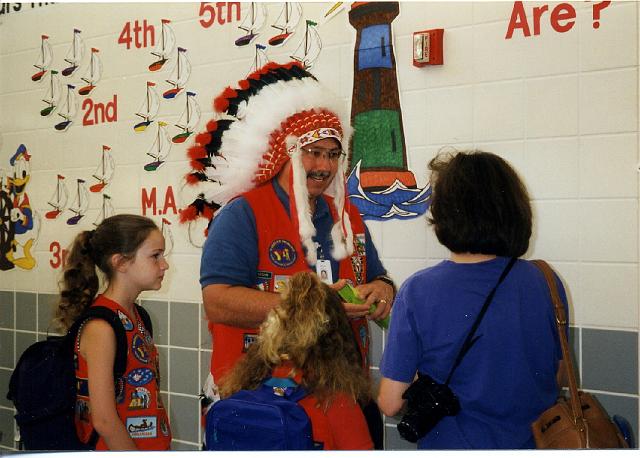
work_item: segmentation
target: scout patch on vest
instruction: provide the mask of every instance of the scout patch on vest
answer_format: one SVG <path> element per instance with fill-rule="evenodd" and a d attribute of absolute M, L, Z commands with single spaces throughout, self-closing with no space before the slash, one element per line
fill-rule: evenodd
<path fill-rule="evenodd" d="M 76 378 L 76 391 L 78 396 L 82 396 L 87 397 L 89 396 L 88 385 L 88 379 Z"/>
<path fill-rule="evenodd" d="M 149 406 L 151 401 L 150 396 L 151 396 L 150 391 L 143 387 L 136 387 L 134 391 L 131 394 L 131 400 L 128 406 L 128 410 L 134 410 L 147 409 Z"/>
<path fill-rule="evenodd" d="M 132 322 L 122 311 L 118 310 L 117 313 L 120 320 L 123 326 L 126 331 L 132 331 L 134 326 Z"/>
<path fill-rule="evenodd" d="M 83 399 L 76 399 L 75 410 L 75 414 L 77 419 L 82 422 L 86 423 L 90 423 L 90 407 L 88 401 Z"/>
<path fill-rule="evenodd" d="M 365 243 L 366 239 L 364 232 L 359 234 L 354 234 L 354 252 L 358 254 L 360 256 L 365 256 L 366 254 L 366 247 Z"/>
<path fill-rule="evenodd" d="M 364 280 L 363 276 L 364 270 L 364 262 L 366 254 L 365 239 L 366 241 L 365 234 L 354 234 L 354 251 L 351 257 L 351 261 L 352 267 L 357 284 L 362 284 Z"/>
<path fill-rule="evenodd" d="M 257 278 L 258 280 L 257 285 L 258 289 L 262 291 L 272 291 L 272 285 L 271 283 L 273 275 L 271 272 L 265 271 L 257 271 Z"/>
<path fill-rule="evenodd" d="M 247 352 L 249 347 L 257 340 L 257 334 L 252 334 L 247 333 L 243 334 L 243 353 Z"/>
<path fill-rule="evenodd" d="M 156 420 L 156 416 L 147 416 L 143 417 L 137 417 L 127 418 L 126 425 L 127 430 L 132 438 L 155 438 L 157 435 Z"/>
<path fill-rule="evenodd" d="M 274 291 L 278 293 L 282 293 L 286 291 L 290 276 L 286 275 L 276 275 L 275 278 Z"/>
<path fill-rule="evenodd" d="M 138 386 L 142 386 L 150 382 L 154 377 L 153 373 L 150 369 L 146 368 L 136 368 L 127 374 L 127 380 L 130 385 L 138 387 Z"/>
<path fill-rule="evenodd" d="M 363 268 L 362 257 L 354 255 L 351 258 L 352 269 L 356 280 L 357 285 L 358 284 L 362 284 L 363 282 Z"/>
<path fill-rule="evenodd" d="M 272 242 L 269 248 L 269 259 L 276 266 L 284 268 L 292 266 L 295 262 L 297 258 L 297 254 L 293 245 L 289 241 L 282 239 L 277 239 Z"/>
<path fill-rule="evenodd" d="M 147 345 L 143 338 L 138 334 L 134 334 L 132 341 L 132 352 L 136 359 L 146 365 L 149 361 L 149 353 Z"/>

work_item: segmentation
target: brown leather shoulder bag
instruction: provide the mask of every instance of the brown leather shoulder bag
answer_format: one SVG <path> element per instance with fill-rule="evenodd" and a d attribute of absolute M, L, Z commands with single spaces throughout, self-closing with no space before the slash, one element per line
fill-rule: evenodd
<path fill-rule="evenodd" d="M 576 449 L 629 448 L 617 426 L 613 423 L 605 410 L 593 396 L 578 389 L 576 378 L 567 340 L 565 327 L 567 322 L 565 311 L 558 293 L 553 272 L 548 264 L 541 260 L 532 261 L 543 273 L 548 284 L 555 312 L 557 328 L 567 375 L 570 396 L 568 400 L 563 395 L 531 425 L 537 449 Z"/>

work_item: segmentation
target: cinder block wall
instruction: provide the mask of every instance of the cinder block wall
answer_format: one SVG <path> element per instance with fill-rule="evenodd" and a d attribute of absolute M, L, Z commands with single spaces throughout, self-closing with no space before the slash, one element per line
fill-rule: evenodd
<path fill-rule="evenodd" d="M 570 2 L 576 17 L 552 23 L 550 12 L 559 5 L 551 2 L 536 26 L 532 9 L 544 4 L 524 2 L 520 11 L 514 2 L 403 2 L 392 27 L 409 168 L 423 187 L 427 181 L 426 164 L 442 146 L 485 149 L 503 156 L 519 170 L 531 191 L 535 215 L 534 237 L 527 257 L 547 259 L 561 275 L 570 293 L 572 342 L 583 388 L 594 393 L 610 411 L 627 417 L 638 436 L 638 333 L 639 329 L 638 266 L 638 104 L 639 14 L 637 2 L 614 2 L 600 11 L 599 28 L 594 28 L 594 2 Z M 104 144 L 110 147 L 117 169 L 106 191 L 116 212 L 132 212 L 170 221 L 174 247 L 169 258 L 171 268 L 161 291 L 142 297 L 152 316 L 162 359 L 162 389 L 170 412 L 176 450 L 196 450 L 201 438 L 197 393 L 208 368 L 211 346 L 204 322 L 198 280 L 200 231 L 180 226 L 176 212 L 185 202 L 180 179 L 187 170 L 186 144 L 173 145 L 165 165 L 154 173 L 143 170 L 156 131 L 134 132 L 135 114 L 144 99 L 148 80 L 156 83 L 159 92 L 166 90 L 170 67 L 150 73 L 152 38 L 158 43 L 161 19 L 170 19 L 177 45 L 187 49 L 192 71 L 187 85 L 203 111 L 198 130 L 211 118 L 211 101 L 223 87 L 247 75 L 255 48 L 234 46 L 239 35 L 236 4 L 219 2 L 203 8 L 200 3 L 88 4 L 0 4 L 0 169 L 10 176 L 14 172 L 9 161 L 20 144 L 26 145 L 30 155 L 30 179 L 26 191 L 38 216 L 34 237 L 35 268 L 0 271 L 0 449 L 14 450 L 14 410 L 5 398 L 9 377 L 18 357 L 28 345 L 46 336 L 59 273 L 59 250 L 67 246 L 78 230 L 91 228 L 103 204 L 99 194 L 92 194 L 86 216 L 74 228 L 65 223 L 69 213 L 54 221 L 44 218 L 58 173 L 64 175 L 73 199 L 77 178 L 91 180 Z M 63 118 L 40 116 L 47 84 L 30 81 L 41 50 L 41 35 L 47 35 L 54 55 L 52 68 L 62 69 L 75 29 L 80 30 L 87 49 L 97 48 L 103 64 L 102 78 L 88 97 L 79 99 L 77 117 L 67 132 L 57 132 L 53 126 Z M 385 266 L 399 283 L 415 271 L 449 256 L 422 217 L 411 220 L 368 223 Z M 352 92 L 355 31 L 348 23 L 348 6 L 325 24 L 321 20 L 332 3 L 303 3 L 304 18 L 318 21 L 323 49 L 312 71 L 348 102 Z M 444 66 L 417 68 L 411 65 L 412 32 L 444 27 Z M 159 117 L 173 128 L 185 106 L 184 94 L 161 102 Z M 387 418 L 386 449 L 412 449 L 396 434 L 394 418 Z M 282 48 L 267 49 L 271 60 L 286 61 L 300 39 L 295 37 Z M 372 356 L 375 376 L 386 337 L 375 329 Z M 527 16 L 528 35 L 522 20 L 507 39 L 514 8 Z M 269 21 L 275 20 L 282 4 L 268 3 Z M 61 82 L 81 84 L 79 73 Z"/>

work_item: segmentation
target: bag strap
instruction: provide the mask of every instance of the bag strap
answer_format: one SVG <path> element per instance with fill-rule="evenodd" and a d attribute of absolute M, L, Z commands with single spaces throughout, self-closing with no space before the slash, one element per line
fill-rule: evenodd
<path fill-rule="evenodd" d="M 554 274 L 550 266 L 544 260 L 532 260 L 533 264 L 543 273 L 550 292 L 555 314 L 556 324 L 566 370 L 570 394 L 570 404 L 574 421 L 576 424 L 582 421 L 583 415 L 581 403 L 579 398 L 577 381 L 567 339 L 565 327 L 567 322 L 564 306 L 558 292 Z"/>
<path fill-rule="evenodd" d="M 109 323 L 114 331 L 116 339 L 116 356 L 114 362 L 114 367 L 113 371 L 115 380 L 119 379 L 125 373 L 127 360 L 128 344 L 126 336 L 126 332 L 117 314 L 107 307 L 101 306 L 91 306 L 73 325 L 70 329 L 67 335 L 74 347 L 77 340 L 77 335 L 82 326 L 90 319 L 101 319 Z"/>
<path fill-rule="evenodd" d="M 73 354 L 77 340 L 78 333 L 84 324 L 91 319 L 101 319 L 107 322 L 112 328 L 115 334 L 116 340 L 116 352 L 113 371 L 114 379 L 115 384 L 123 376 L 126 370 L 128 347 L 128 343 L 124 327 L 117 313 L 106 307 L 102 306 L 90 306 L 83 314 L 72 326 L 69 330 L 66 337 L 67 338 Z M 97 443 L 99 439 L 99 435 L 95 429 L 93 429 L 87 444 L 91 449 L 95 449 Z M 140 314 L 146 326 L 145 315 L 148 320 L 148 314 L 144 310 L 144 315 Z"/>
<path fill-rule="evenodd" d="M 498 280 L 493 288 L 488 295 L 475 321 L 469 331 L 445 382 L 447 386 L 452 378 L 454 372 L 457 368 L 466 354 L 477 340 L 480 336 L 474 337 L 474 335 L 482 320 L 493 298 L 498 287 L 506 277 L 515 263 L 517 258 L 513 256 L 503 270 Z"/>

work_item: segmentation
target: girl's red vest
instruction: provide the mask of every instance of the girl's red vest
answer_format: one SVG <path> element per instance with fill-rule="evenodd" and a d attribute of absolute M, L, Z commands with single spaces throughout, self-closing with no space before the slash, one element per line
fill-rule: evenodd
<path fill-rule="evenodd" d="M 242 195 L 253 210 L 255 218 L 258 242 L 258 289 L 270 292 L 280 292 L 290 276 L 301 271 L 311 271 L 305 259 L 299 234 L 273 188 L 273 184 L 268 182 Z M 256 338 L 258 329 L 245 329 L 209 322 L 213 343 L 211 370 L 217 383 L 233 366 Z M 354 236 L 354 251 L 352 255 L 339 262 L 339 278 L 350 280 L 354 286 L 366 282 L 365 227 L 356 207 L 351 205 L 348 212 Z M 368 368 L 369 328 L 367 318 L 351 320 L 352 328 L 363 358 L 363 366 Z M 325 195 L 333 220 L 336 220 L 335 208 L 331 197 Z"/>
<path fill-rule="evenodd" d="M 103 296 L 98 296 L 93 304 L 106 307 L 118 314 L 126 332 L 128 346 L 126 372 L 116 387 L 116 411 L 139 450 L 169 450 L 171 441 L 171 433 L 167 413 L 160 396 L 159 379 L 159 363 L 158 352 L 151 336 L 144 327 L 142 320 L 134 310 L 135 316 L 131 316 L 125 309 L 115 302 Z M 88 390 L 88 370 L 86 361 L 80 354 L 76 345 L 75 353 L 77 358 L 76 376 L 78 389 L 75 420 L 79 438 L 84 442 L 88 441 L 92 433 L 90 396 Z M 96 446 L 96 450 L 109 450 L 104 439 L 100 437 Z"/>

